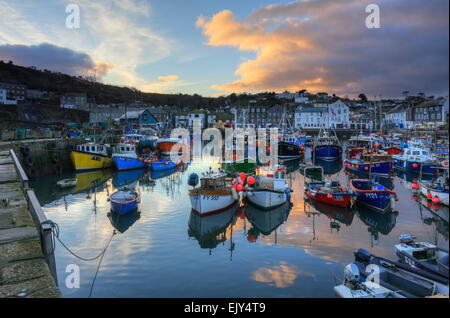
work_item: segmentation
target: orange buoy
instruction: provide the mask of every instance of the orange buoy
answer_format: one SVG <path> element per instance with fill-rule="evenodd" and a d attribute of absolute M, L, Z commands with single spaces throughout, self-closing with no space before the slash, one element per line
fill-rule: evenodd
<path fill-rule="evenodd" d="M 430 200 L 432 198 L 432 194 L 431 193 L 427 193 L 427 196 Z"/>
<path fill-rule="evenodd" d="M 440 202 L 440 198 L 436 196 L 434 198 L 433 196 L 432 202 L 436 204 L 439 204 Z"/>

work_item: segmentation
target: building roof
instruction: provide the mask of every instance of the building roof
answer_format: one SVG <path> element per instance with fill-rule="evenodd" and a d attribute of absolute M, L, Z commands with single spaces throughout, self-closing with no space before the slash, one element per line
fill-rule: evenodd
<path fill-rule="evenodd" d="M 125 115 L 124 113 L 119 119 L 126 119 L 124 118 L 131 119 L 135 119 L 139 118 L 140 115 L 146 111 L 148 110 L 144 109 L 142 110 L 127 111 Z"/>
<path fill-rule="evenodd" d="M 328 108 L 322 107 L 302 107 L 304 108 L 300 108 L 295 112 L 304 113 L 313 113 L 324 112 L 328 112 Z"/>

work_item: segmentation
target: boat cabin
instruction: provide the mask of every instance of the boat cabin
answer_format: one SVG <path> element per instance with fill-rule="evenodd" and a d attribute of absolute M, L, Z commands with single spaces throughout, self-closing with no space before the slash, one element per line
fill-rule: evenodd
<path fill-rule="evenodd" d="M 76 149 L 79 152 L 89 153 L 102 155 L 106 156 L 108 153 L 107 151 L 109 147 L 105 146 L 107 145 L 102 145 L 93 143 L 90 143 L 86 144 L 78 145 Z"/>
<path fill-rule="evenodd" d="M 362 159 L 364 163 L 369 162 L 381 162 L 390 161 L 392 160 L 392 156 L 387 154 L 388 153 L 378 153 L 374 154 L 370 153 L 366 153 L 362 154 Z"/>
<path fill-rule="evenodd" d="M 222 189 L 226 187 L 226 174 L 222 173 L 215 173 L 217 174 L 213 174 L 200 178 L 201 186 L 199 187 L 203 190 L 224 190 Z"/>
<path fill-rule="evenodd" d="M 404 152 L 404 157 L 405 157 L 410 160 L 414 160 L 419 162 L 423 162 L 427 160 L 433 160 L 435 159 L 431 157 L 429 152 L 427 150 L 420 148 L 406 148 Z"/>
<path fill-rule="evenodd" d="M 136 146 L 131 144 L 117 144 L 115 148 L 115 153 L 126 154 L 136 154 Z"/>

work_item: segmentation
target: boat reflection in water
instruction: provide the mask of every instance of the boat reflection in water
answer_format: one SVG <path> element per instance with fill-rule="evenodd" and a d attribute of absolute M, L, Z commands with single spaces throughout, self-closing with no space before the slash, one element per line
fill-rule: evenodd
<path fill-rule="evenodd" d="M 233 226 L 237 220 L 236 213 L 238 210 L 238 204 L 231 205 L 232 206 L 217 213 L 202 216 L 193 210 L 191 210 L 188 223 L 188 233 L 189 237 L 194 237 L 198 242 L 201 248 L 210 250 L 210 255 L 212 249 L 216 248 L 220 243 L 224 243 L 227 239 L 226 233 L 229 226 Z M 234 245 L 231 241 L 231 251 Z"/>
<path fill-rule="evenodd" d="M 275 231 L 275 244 L 276 242 L 276 229 L 287 220 L 290 212 L 293 205 L 291 202 L 287 202 L 276 208 L 269 210 L 265 210 L 259 209 L 253 205 L 249 204 L 245 207 L 245 213 L 247 220 L 252 224 L 252 228 L 248 230 L 247 239 L 251 242 L 255 242 L 260 234 L 267 236 Z"/>
<path fill-rule="evenodd" d="M 107 215 L 112 225 L 118 232 L 123 233 L 129 229 L 139 218 L 140 220 L 141 212 L 136 210 L 136 211 L 122 215 L 120 215 L 116 213 L 109 212 Z"/>
<path fill-rule="evenodd" d="M 72 193 L 75 194 L 81 192 L 88 191 L 95 188 L 96 192 L 100 186 L 104 186 L 104 183 L 112 177 L 112 171 L 109 169 L 103 169 L 87 172 L 77 173 L 75 177 L 76 177 L 77 181 L 76 187 Z"/>
<path fill-rule="evenodd" d="M 309 205 L 316 210 L 321 213 L 326 215 L 330 221 L 330 227 L 331 233 L 334 229 L 340 231 L 340 223 L 349 226 L 352 224 L 354 215 L 353 211 L 349 208 L 333 206 L 320 202 L 308 199 L 305 203 Z M 310 210 L 305 207 L 305 212 Z"/>
<path fill-rule="evenodd" d="M 379 213 L 368 209 L 364 206 L 356 203 L 354 207 L 355 207 L 355 212 L 359 217 L 363 223 L 369 227 L 367 231 L 371 233 L 372 245 L 374 241 L 378 241 L 379 237 L 379 233 L 384 235 L 388 235 L 394 227 L 396 223 L 396 219 L 398 212 L 389 210 L 384 213 Z"/>
<path fill-rule="evenodd" d="M 302 159 L 297 159 L 293 160 L 285 161 L 280 160 L 279 163 L 285 166 L 288 174 L 296 171 L 299 169 L 299 165 L 302 161 Z"/>
<path fill-rule="evenodd" d="M 337 173 L 341 171 L 343 166 L 342 160 L 337 160 L 329 161 L 316 158 L 314 161 L 314 165 L 322 166 L 324 175 L 332 175 Z"/>
<path fill-rule="evenodd" d="M 418 194 L 413 195 L 413 200 L 417 201 L 419 206 L 420 216 L 424 224 L 429 225 L 434 225 L 436 232 L 440 234 L 448 241 L 449 235 L 449 208 L 445 206 L 438 204 L 434 204 L 430 201 L 423 197 Z M 435 245 L 438 243 L 434 241 Z"/>
<path fill-rule="evenodd" d="M 409 183 L 418 182 L 416 181 L 420 179 L 423 180 L 431 180 L 433 179 L 433 175 L 431 175 L 423 174 L 421 177 L 419 173 L 418 173 L 407 171 L 396 169 L 394 169 L 394 171 L 395 175 L 399 177 L 401 179 Z"/>
<path fill-rule="evenodd" d="M 136 169 L 134 170 L 118 171 L 114 173 L 112 182 L 115 189 L 120 188 L 126 186 L 133 188 L 135 188 L 135 186 L 138 180 L 146 174 L 146 169 Z"/>
<path fill-rule="evenodd" d="M 178 171 L 183 171 L 183 169 L 184 165 L 180 165 L 182 166 L 171 168 L 171 169 L 156 171 L 152 171 L 150 177 L 151 175 L 151 179 L 155 180 L 164 178 L 173 174 Z"/>

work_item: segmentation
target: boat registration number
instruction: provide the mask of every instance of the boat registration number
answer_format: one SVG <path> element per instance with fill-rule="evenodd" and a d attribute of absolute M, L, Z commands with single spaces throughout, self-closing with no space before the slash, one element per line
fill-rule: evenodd
<path fill-rule="evenodd" d="M 333 196 L 333 200 L 336 201 L 343 201 L 343 196 Z"/>
<path fill-rule="evenodd" d="M 101 158 L 97 156 L 93 156 L 92 155 L 91 160 L 100 161 L 101 161 Z"/>
<path fill-rule="evenodd" d="M 218 196 L 203 195 L 203 199 L 206 200 L 218 200 Z"/>
<path fill-rule="evenodd" d="M 365 196 L 372 199 L 376 199 L 377 198 L 377 194 L 373 193 L 365 193 Z"/>

